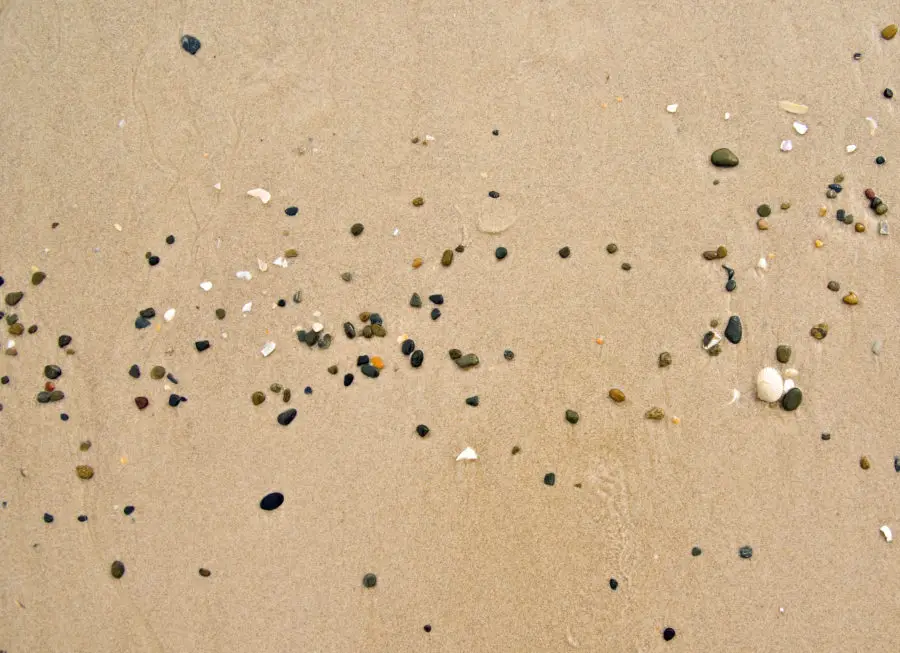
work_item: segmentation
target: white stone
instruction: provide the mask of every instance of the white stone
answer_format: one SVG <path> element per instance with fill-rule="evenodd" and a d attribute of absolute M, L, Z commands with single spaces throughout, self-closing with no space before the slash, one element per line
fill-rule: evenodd
<path fill-rule="evenodd" d="M 884 525 L 879 528 L 885 539 L 888 543 L 892 542 L 893 538 L 891 528 L 886 525 Z"/>
<path fill-rule="evenodd" d="M 323 324 L 319 322 L 315 322 L 312 326 L 313 331 L 316 333 L 320 333 L 324 328 Z"/>
<path fill-rule="evenodd" d="M 847 153 L 852 153 L 856 151 L 857 147 L 855 144 L 850 144 L 845 147 Z"/>
<path fill-rule="evenodd" d="M 672 103 L 674 104 L 667 105 L 666 109 L 668 113 L 672 114 L 676 113 L 679 105 L 676 103 Z"/>
<path fill-rule="evenodd" d="M 221 182 L 216 182 L 218 183 L 214 184 L 213 188 L 220 191 L 222 187 L 221 184 Z"/>
<path fill-rule="evenodd" d="M 878 231 L 880 235 L 889 235 L 889 228 L 887 220 L 880 220 L 878 226 Z"/>
<path fill-rule="evenodd" d="M 780 148 L 782 152 L 787 152 L 792 151 L 793 147 L 792 142 L 791 140 L 783 140 L 781 143 Z"/>
<path fill-rule="evenodd" d="M 278 256 L 273 262 L 274 265 L 284 268 L 288 268 L 288 262 L 286 258 L 282 256 Z"/>
<path fill-rule="evenodd" d="M 730 120 L 731 116 L 731 114 L 730 112 L 726 112 L 724 115 L 724 120 Z"/>
<path fill-rule="evenodd" d="M 250 301 L 243 305 L 242 309 L 242 313 L 249 313 L 252 309 L 252 301 Z"/>
<path fill-rule="evenodd" d="M 276 348 L 276 343 L 271 341 L 270 341 L 265 343 L 265 344 L 261 350 L 262 357 L 268 357 Z"/>
<path fill-rule="evenodd" d="M 801 135 L 805 135 L 808 130 L 808 126 L 798 121 L 793 121 L 793 127 L 796 132 Z"/>
<path fill-rule="evenodd" d="M 207 292 L 212 289 L 213 285 L 212 283 L 208 281 L 205 281 L 200 283 L 200 288 Z"/>
<path fill-rule="evenodd" d="M 758 374 L 756 383 L 757 397 L 761 400 L 770 403 L 778 401 L 782 397 L 784 386 L 784 382 L 780 373 L 775 368 L 767 367 L 761 370 Z"/>
<path fill-rule="evenodd" d="M 271 194 L 266 190 L 262 188 L 255 188 L 246 192 L 250 196 L 255 197 L 261 200 L 263 204 L 267 204 L 271 198 Z"/>
<path fill-rule="evenodd" d="M 166 322 L 170 322 L 174 317 L 177 309 L 171 308 L 167 310 L 166 310 L 163 317 Z"/>
<path fill-rule="evenodd" d="M 769 267 L 768 266 L 767 258 L 763 257 L 761 258 L 760 258 L 757 264 L 757 268 L 761 270 L 765 270 Z"/>
<path fill-rule="evenodd" d="M 235 276 L 239 279 L 248 281 L 252 279 L 252 274 L 248 271 L 238 271 Z"/>
<path fill-rule="evenodd" d="M 456 461 L 468 461 L 477 460 L 478 456 L 474 449 L 470 447 L 467 447 L 457 456 Z"/>

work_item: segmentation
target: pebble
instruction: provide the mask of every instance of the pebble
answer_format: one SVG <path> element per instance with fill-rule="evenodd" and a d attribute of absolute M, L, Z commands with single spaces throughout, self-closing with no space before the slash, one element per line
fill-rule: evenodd
<path fill-rule="evenodd" d="M 866 227 L 863 223 L 859 222 L 854 227 L 856 232 L 858 233 L 862 233 L 866 231 Z"/>
<path fill-rule="evenodd" d="M 128 373 L 132 378 L 139 379 L 141 375 L 140 367 L 136 364 L 133 364 L 129 369 Z"/>
<path fill-rule="evenodd" d="M 435 308 L 431 310 L 430 316 L 432 320 L 437 320 L 441 315 L 441 313 L 439 309 Z"/>
<path fill-rule="evenodd" d="M 443 295 L 439 294 L 433 294 L 429 296 L 429 300 L 436 305 L 441 305 L 444 303 L 444 299 Z"/>
<path fill-rule="evenodd" d="M 158 365 L 152 367 L 150 374 L 151 379 L 155 380 L 159 380 L 163 378 L 166 374 L 166 369 L 163 367 Z"/>
<path fill-rule="evenodd" d="M 424 438 L 429 434 L 430 430 L 428 426 L 423 424 L 419 424 L 416 428 L 416 432 L 418 436 Z"/>
<path fill-rule="evenodd" d="M 367 339 L 371 339 L 374 335 L 373 328 L 371 325 L 365 325 L 362 331 L 362 336 Z"/>
<path fill-rule="evenodd" d="M 701 555 L 703 550 L 699 547 L 696 546 L 691 549 L 691 554 L 693 557 L 697 557 Z"/>
<path fill-rule="evenodd" d="M 360 223 L 354 223 L 350 229 L 350 233 L 354 236 L 358 236 L 362 234 L 364 230 L 364 225 Z"/>
<path fill-rule="evenodd" d="M 580 418 L 579 414 L 575 411 L 569 409 L 565 411 L 565 417 L 566 421 L 573 425 L 577 424 Z"/>
<path fill-rule="evenodd" d="M 837 197 L 837 193 L 838 192 L 833 189 L 828 189 L 825 194 L 828 199 L 834 199 Z"/>
<path fill-rule="evenodd" d="M 734 279 L 730 279 L 725 283 L 725 288 L 727 292 L 733 292 L 736 288 L 736 282 Z"/>
<path fill-rule="evenodd" d="M 199 575 L 202 577 L 210 577 L 211 573 L 212 572 L 208 569 L 204 568 L 200 568 L 199 571 Z"/>
<path fill-rule="evenodd" d="M 617 403 L 625 402 L 626 397 L 623 391 L 617 388 L 609 389 L 608 395 L 610 399 Z"/>
<path fill-rule="evenodd" d="M 8 293 L 5 297 L 5 301 L 8 306 L 16 306 L 21 300 L 24 297 L 24 293 L 19 291 Z"/>
<path fill-rule="evenodd" d="M 215 311 L 215 316 L 220 320 L 224 319 L 226 316 L 226 310 L 223 308 L 217 308 Z"/>
<path fill-rule="evenodd" d="M 828 332 L 828 327 L 827 323 L 819 323 L 811 328 L 810 333 L 811 336 L 818 340 L 822 340 L 827 336 Z"/>
<path fill-rule="evenodd" d="M 658 421 L 663 419 L 665 417 L 665 413 L 663 409 L 658 407 L 653 407 L 645 413 L 645 418 Z"/>
<path fill-rule="evenodd" d="M 51 402 L 56 402 L 60 401 L 65 398 L 65 394 L 60 390 L 51 390 L 49 398 Z"/>
<path fill-rule="evenodd" d="M 618 247 L 616 243 L 609 243 L 606 247 L 606 251 L 610 254 L 614 254 L 618 251 Z"/>
<path fill-rule="evenodd" d="M 295 418 L 297 414 L 297 409 L 291 408 L 281 412 L 277 417 L 277 423 L 283 426 L 288 426 Z"/>
<path fill-rule="evenodd" d="M 387 333 L 386 329 L 380 324 L 373 324 L 369 326 L 371 326 L 371 330 L 374 336 L 382 338 L 385 337 Z M 432 319 L 437 319 L 433 316 L 434 311 L 432 311 Z"/>
<path fill-rule="evenodd" d="M 488 196 L 494 199 L 499 198 L 500 196 L 499 192 L 495 191 L 489 191 Z"/>
<path fill-rule="evenodd" d="M 862 456 L 859 461 L 859 466 L 860 464 L 861 469 L 866 470 L 870 469 L 871 465 L 869 458 L 866 456 Z"/>
<path fill-rule="evenodd" d="M 554 486 L 556 481 L 555 473 L 552 472 L 545 474 L 543 481 L 545 485 L 550 486 Z"/>
<path fill-rule="evenodd" d="M 898 32 L 898 28 L 897 24 L 890 24 L 882 29 L 881 34 L 882 38 L 886 40 L 890 40 L 894 38 Z"/>
<path fill-rule="evenodd" d="M 194 342 L 195 347 L 198 352 L 202 352 L 210 348 L 210 344 L 208 340 L 202 340 Z"/>
<path fill-rule="evenodd" d="M 465 399 L 465 403 L 470 406 L 475 407 L 479 406 L 480 401 L 478 395 L 474 395 Z"/>
<path fill-rule="evenodd" d="M 479 365 L 480 361 L 477 355 L 473 353 L 470 353 L 459 357 L 455 359 L 457 366 L 463 369 L 467 369 Z"/>
<path fill-rule="evenodd" d="M 611 590 L 616 591 L 619 585 L 618 581 L 614 578 L 610 578 L 609 581 L 609 585 L 611 589 Z"/>
<path fill-rule="evenodd" d="M 138 329 L 143 329 L 151 326 L 151 322 L 147 319 L 143 317 L 139 316 L 135 321 L 135 327 Z"/>
<path fill-rule="evenodd" d="M 878 155 L 875 159 L 875 163 L 878 165 L 883 165 L 886 161 L 885 157 Z"/>
<path fill-rule="evenodd" d="M 369 320 L 372 325 L 379 325 L 383 324 L 383 318 L 377 313 L 370 313 L 369 316 Z"/>
<path fill-rule="evenodd" d="M 0 384 L 5 385 L 9 384 L 10 380 L 9 376 L 5 375 L 1 377 L 0 378 Z"/>
<path fill-rule="evenodd" d="M 260 391 L 256 391 L 251 394 L 251 401 L 254 406 L 258 406 L 262 404 L 266 400 L 266 396 L 264 392 Z"/>
<path fill-rule="evenodd" d="M 843 297 L 842 302 L 848 305 L 856 305 L 859 303 L 859 299 L 855 292 L 851 291 Z"/>
<path fill-rule="evenodd" d="M 780 207 L 782 211 L 786 211 L 790 209 L 791 207 L 791 202 L 787 201 L 788 202 L 782 202 L 780 206 Z"/>
<path fill-rule="evenodd" d="M 571 255 L 571 251 L 570 247 L 566 246 L 565 246 L 558 251 L 559 256 L 564 259 L 566 259 Z"/>
<path fill-rule="evenodd" d="M 729 148 L 721 148 L 714 151 L 710 156 L 710 160 L 713 165 L 719 167 L 736 167 L 739 163 L 739 159 Z"/>
<path fill-rule="evenodd" d="M 665 352 L 660 353 L 658 359 L 658 367 L 663 368 L 670 366 L 672 363 L 672 355 L 667 351 L 663 351 Z"/>
<path fill-rule="evenodd" d="M 111 564 L 110 568 L 110 572 L 113 578 L 117 579 L 121 579 L 125 573 L 125 565 L 120 561 L 116 560 Z"/>
<path fill-rule="evenodd" d="M 338 368 L 336 365 L 332 365 L 327 368 L 328 373 L 332 375 L 336 375 L 338 372 Z"/>
<path fill-rule="evenodd" d="M 792 348 L 788 345 L 779 345 L 776 349 L 776 358 L 779 363 L 786 364 L 789 362 L 792 354 Z"/>
<path fill-rule="evenodd" d="M 170 394 L 168 401 L 169 406 L 175 408 L 183 401 L 182 397 L 178 395 L 173 393 L 174 394 Z"/>
<path fill-rule="evenodd" d="M 296 304 L 298 304 L 302 302 L 302 292 L 301 290 L 297 290 L 292 296 L 292 301 Z"/>
<path fill-rule="evenodd" d="M 283 388 L 282 384 L 275 382 L 271 384 L 270 384 L 269 388 L 270 392 L 277 394 L 281 393 L 283 389 Z"/>
<path fill-rule="evenodd" d="M 352 383 L 354 379 L 354 375 L 351 373 L 346 373 L 344 376 L 343 381 L 344 387 L 349 387 Z"/>
<path fill-rule="evenodd" d="M 889 211 L 887 205 L 882 202 L 877 205 L 874 209 L 876 214 L 880 216 L 885 214 Z"/>
<path fill-rule="evenodd" d="M 828 282 L 827 287 L 830 290 L 834 292 L 838 292 L 840 290 L 840 286 L 839 282 L 833 280 Z"/>
<path fill-rule="evenodd" d="M 272 511 L 280 507 L 284 501 L 284 495 L 279 492 L 273 492 L 264 496 L 260 501 L 259 505 L 262 510 L 267 511 Z"/>
<path fill-rule="evenodd" d="M 632 265 L 631 264 L 627 262 L 623 262 L 620 266 L 622 270 L 626 271 L 630 271 L 632 269 Z"/>
<path fill-rule="evenodd" d="M 885 88 L 883 92 L 883 96 L 888 99 L 892 99 L 893 97 L 893 93 L 892 89 L 888 88 Z"/>
<path fill-rule="evenodd" d="M 44 375 L 49 379 L 54 380 L 58 378 L 62 375 L 62 371 L 60 367 L 55 365 L 46 365 L 44 368 Z"/>
<path fill-rule="evenodd" d="M 353 339 L 357 336 L 355 326 L 350 322 L 345 322 L 343 325 L 343 329 L 345 334 L 348 339 Z"/>
<path fill-rule="evenodd" d="M 864 194 L 867 199 L 871 200 L 875 199 L 876 195 L 874 190 L 870 188 L 868 188 L 864 190 Z"/>
<path fill-rule="evenodd" d="M 739 550 L 739 556 L 744 559 L 748 559 L 752 558 L 753 554 L 753 550 L 751 546 L 742 546 Z"/>
<path fill-rule="evenodd" d="M 757 207 L 756 211 L 759 217 L 763 218 L 768 217 L 771 213 L 771 207 L 767 204 L 762 204 Z"/>
<path fill-rule="evenodd" d="M 441 259 L 441 264 L 446 267 L 451 265 L 454 257 L 453 250 L 448 249 L 443 252 Z"/>
<path fill-rule="evenodd" d="M 370 360 L 369 356 L 367 355 L 359 355 L 356 362 L 357 366 L 361 366 L 364 365 L 369 364 Z"/>
<path fill-rule="evenodd" d="M 820 434 L 820 437 L 822 441 L 829 441 L 831 438 L 831 434 L 828 432 L 824 432 Z"/>
<path fill-rule="evenodd" d="M 454 361 L 462 357 L 462 352 L 458 349 L 453 348 L 455 349 L 450 349 L 448 352 L 449 357 Z"/>
<path fill-rule="evenodd" d="M 416 197 L 411 202 L 413 206 L 417 207 L 421 207 L 424 203 L 424 199 L 421 197 Z"/>
<path fill-rule="evenodd" d="M 340 273 L 340 277 L 343 281 L 347 282 L 351 282 L 352 280 L 352 273 L 348 271 L 347 271 Z"/>
<path fill-rule="evenodd" d="M 38 330 L 38 326 L 36 325 L 31 325 L 27 330 L 28 334 L 33 334 L 37 332 Z"/>
<path fill-rule="evenodd" d="M 77 516 L 77 520 L 82 523 L 83 523 L 89 520 L 88 519 L 87 515 L 82 515 L 84 514 Z"/>
<path fill-rule="evenodd" d="M 894 456 L 894 461 L 893 459 L 895 472 L 896 472 L 900 473 L 900 455 L 896 456 Z"/>
<path fill-rule="evenodd" d="M 506 258 L 508 254 L 507 248 L 501 246 L 496 248 L 495 252 L 495 256 L 497 260 L 502 260 Z"/>
<path fill-rule="evenodd" d="M 366 376 L 370 378 L 377 378 L 380 374 L 379 370 L 372 365 L 366 364 L 361 367 L 361 372 Z"/>
<path fill-rule="evenodd" d="M 742 324 L 739 316 L 734 315 L 729 318 L 728 323 L 724 332 L 726 339 L 733 344 L 737 344 L 741 342 L 742 338 Z"/>
<path fill-rule="evenodd" d="M 36 271 L 32 274 L 31 281 L 32 285 L 37 286 L 41 284 L 45 280 L 47 275 L 42 271 Z"/>
<path fill-rule="evenodd" d="M 370 589 L 376 587 L 377 583 L 377 578 L 375 574 L 371 573 L 366 573 L 363 578 L 363 586 Z"/>
<path fill-rule="evenodd" d="M 769 222 L 764 218 L 759 218 L 756 223 L 758 230 L 764 231 L 769 229 Z"/>
<path fill-rule="evenodd" d="M 412 263 L 412 267 L 413 269 L 417 269 L 422 266 L 423 262 L 424 262 L 422 258 L 421 257 L 417 257 L 413 259 Z"/>
<path fill-rule="evenodd" d="M 79 478 L 85 480 L 91 479 L 94 475 L 94 471 L 92 467 L 88 465 L 78 465 L 76 468 L 76 473 Z"/>
<path fill-rule="evenodd" d="M 510 361 L 514 360 L 515 356 L 515 354 L 512 350 L 508 349 L 505 349 L 503 355 L 505 359 L 505 360 Z"/>
<path fill-rule="evenodd" d="M 201 41 L 192 35 L 183 35 L 181 39 L 181 47 L 187 52 L 192 55 L 196 55 L 201 47 Z"/>
<path fill-rule="evenodd" d="M 794 411 L 799 407 L 802 401 L 802 392 L 798 387 L 793 387 L 787 391 L 781 399 L 782 406 L 785 411 Z"/>
<path fill-rule="evenodd" d="M 144 410 L 149 404 L 149 399 L 143 396 L 139 396 L 134 399 L 136 405 L 139 410 Z"/>
<path fill-rule="evenodd" d="M 784 381 L 782 376 L 776 368 L 769 367 L 765 367 L 758 373 L 756 381 L 756 392 L 759 399 L 768 403 L 772 403 L 780 399 L 784 390 Z"/>
<path fill-rule="evenodd" d="M 53 515 L 50 514 L 45 512 L 43 516 L 43 521 L 46 523 L 53 523 L 54 519 Z"/>
<path fill-rule="evenodd" d="M 465 245 L 461 244 L 460 244 L 455 247 L 455 251 L 458 253 L 463 253 L 465 250 Z"/>
<path fill-rule="evenodd" d="M 171 234 L 167 236 L 165 240 L 166 244 L 171 245 L 175 243 L 175 236 Z"/>
<path fill-rule="evenodd" d="M 8 331 L 10 335 L 16 336 L 24 334 L 24 327 L 21 322 L 17 322 L 9 327 Z"/>
<path fill-rule="evenodd" d="M 410 339 L 405 339 L 401 345 L 401 351 L 404 355 L 408 356 L 412 354 L 415 350 L 415 344 L 414 340 Z"/>
<path fill-rule="evenodd" d="M 156 255 L 150 255 L 147 260 L 150 266 L 155 266 L 159 264 L 160 262 L 160 257 Z"/>
<path fill-rule="evenodd" d="M 663 639 L 666 641 L 670 641 L 675 638 L 676 634 L 676 630 L 670 627 L 666 627 L 663 632 Z"/>
<path fill-rule="evenodd" d="M 417 293 L 413 293 L 410 299 L 409 305 L 414 308 L 418 308 L 422 306 L 422 302 L 421 298 Z"/>

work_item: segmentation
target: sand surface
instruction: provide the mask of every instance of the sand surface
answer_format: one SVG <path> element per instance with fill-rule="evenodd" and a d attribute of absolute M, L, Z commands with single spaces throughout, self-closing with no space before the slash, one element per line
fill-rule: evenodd
<path fill-rule="evenodd" d="M 0 649 L 5 651 L 534 652 L 563 651 L 894 651 L 900 640 L 900 550 L 878 532 L 885 523 L 900 531 L 898 414 L 900 275 L 897 235 L 880 236 L 862 190 L 872 186 L 890 206 L 900 206 L 900 121 L 881 89 L 899 84 L 900 38 L 885 42 L 878 32 L 900 16 L 892 2 L 492 2 L 488 3 L 86 2 L 0 0 L 0 293 L 26 292 L 13 312 L 39 332 L 15 337 L 18 356 L 0 355 L 0 488 Z M 789 343 L 805 401 L 795 413 L 755 400 L 754 378 Z M 744 340 L 712 358 L 699 345 L 712 319 L 743 318 Z M 388 337 L 347 340 L 340 325 L 365 310 L 382 314 Z M 255 408 L 249 395 L 276 382 L 291 388 L 299 415 L 287 428 L 274 419 L 286 406 L 274 395 Z M 37 405 L 47 363 L 62 367 L 63 402 Z M 293 333 L 319 320 L 335 338 L 330 350 L 308 349 Z M 704 261 L 701 251 L 725 244 L 738 287 L 729 295 L 720 261 Z M 374 381 L 355 370 L 358 354 L 383 356 L 385 368 Z M 404 333 L 414 338 L 426 361 L 413 370 L 396 341 Z M 479 367 L 460 371 L 446 353 L 451 347 L 480 355 Z M 737 169 L 716 169 L 708 156 L 726 146 L 741 158 Z M 833 219 L 842 207 L 869 227 L 862 235 Z M 260 511 L 259 500 L 273 490 L 287 497 L 278 511 Z M 136 313 L 149 306 L 158 312 L 149 329 L 135 330 Z M 757 230 L 755 208 L 773 206 L 769 231 Z M 427 294 L 444 294 L 441 319 L 432 322 Z M 152 365 L 165 365 L 180 385 L 150 379 Z M 799 118 L 778 109 L 779 99 L 810 106 Z M 847 176 L 838 200 L 823 195 L 837 173 Z M 185 32 L 202 40 L 195 57 L 179 46 Z M 286 269 L 271 264 L 287 247 L 299 250 Z M 441 253 L 462 243 L 466 250 L 443 268 Z M 245 193 L 258 186 L 273 194 L 267 206 Z M 808 335 L 819 321 L 831 326 L 823 342 Z M 454 461 L 467 445 L 479 452 L 477 462 Z M 73 336 L 71 356 L 56 347 L 60 333 Z M 643 418 L 653 405 L 666 409 L 663 422 Z M 75 476 L 80 463 L 94 466 L 91 481 Z M 121 580 L 109 575 L 114 559 L 127 565 Z M 35 267 L 49 275 L 38 288 L 29 283 Z M 189 398 L 175 409 L 166 404 L 171 391 Z M 414 290 L 427 299 L 420 310 L 407 305 Z M 675 362 L 660 370 L 656 356 L 666 349 Z M 626 392 L 623 405 L 606 397 L 613 386 Z M 850 289 L 861 298 L 855 307 L 840 303 Z M 509 226 L 502 234 L 484 234 L 478 226 Z M 563 418 L 566 408 L 581 413 L 574 427 Z M 265 359 L 259 349 L 271 339 L 278 349 Z M 361 586 L 368 572 L 378 574 L 377 588 Z"/>

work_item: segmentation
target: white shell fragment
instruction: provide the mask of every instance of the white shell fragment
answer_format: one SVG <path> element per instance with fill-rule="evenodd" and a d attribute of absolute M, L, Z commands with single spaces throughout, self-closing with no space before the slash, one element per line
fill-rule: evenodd
<path fill-rule="evenodd" d="M 808 130 L 808 126 L 798 121 L 793 121 L 793 127 L 796 132 L 801 135 L 805 135 Z"/>
<path fill-rule="evenodd" d="M 847 153 L 852 153 L 856 151 L 857 147 L 855 144 L 850 144 L 845 147 Z"/>
<path fill-rule="evenodd" d="M 221 191 L 222 185 L 221 187 L 221 182 L 217 182 L 217 183 L 213 185 L 213 188 L 219 191 Z"/>
<path fill-rule="evenodd" d="M 261 272 L 265 272 L 268 268 L 268 264 L 266 262 L 259 258 L 257 258 L 257 262 L 258 268 Z"/>
<path fill-rule="evenodd" d="M 808 106 L 793 102 L 791 101 L 783 100 L 778 103 L 779 108 L 789 113 L 802 115 L 807 113 L 809 109 Z"/>
<path fill-rule="evenodd" d="M 886 525 L 880 526 L 880 530 L 883 535 L 885 539 L 888 543 L 892 542 L 893 538 L 891 528 Z"/>
<path fill-rule="evenodd" d="M 782 397 L 784 386 L 784 382 L 780 373 L 776 369 L 769 367 L 765 367 L 758 373 L 756 385 L 757 391 L 757 397 L 761 400 L 770 403 L 778 401 Z"/>
<path fill-rule="evenodd" d="M 786 368 L 783 373 L 783 377 L 787 379 L 793 379 L 799 377 L 799 371 L 795 368 Z"/>
<path fill-rule="evenodd" d="M 271 194 L 266 190 L 262 188 L 255 188 L 247 191 L 247 195 L 257 198 L 261 200 L 263 204 L 267 204 L 271 198 Z"/>
<path fill-rule="evenodd" d="M 252 279 L 252 274 L 248 271 L 239 271 L 235 274 L 237 278 L 243 280 L 248 281 Z"/>
<path fill-rule="evenodd" d="M 166 310 L 163 317 L 166 322 L 170 322 L 174 317 L 176 312 L 176 308 L 168 308 L 170 309 Z"/>
<path fill-rule="evenodd" d="M 312 328 L 315 333 L 320 333 L 324 328 L 323 324 L 319 322 L 315 322 L 314 324 L 313 322 Z"/>
<path fill-rule="evenodd" d="M 870 136 L 874 136 L 875 133 L 878 127 L 877 121 L 873 117 L 869 116 L 870 117 L 866 117 L 866 121 L 869 123 L 870 129 Z"/>
<path fill-rule="evenodd" d="M 205 291 L 207 292 L 212 289 L 213 285 L 210 281 L 205 281 L 200 283 L 200 288 Z"/>
<path fill-rule="evenodd" d="M 470 447 L 467 447 L 457 456 L 456 461 L 468 461 L 477 460 L 478 456 L 474 449 Z"/>
<path fill-rule="evenodd" d="M 792 379 L 787 379 L 784 381 L 783 392 L 785 394 L 790 390 L 794 388 L 796 384 L 795 383 Z"/>
<path fill-rule="evenodd" d="M 757 268 L 761 270 L 767 270 L 768 266 L 768 262 L 766 258 L 765 257 L 761 257 L 758 262 L 757 264 Z"/>
<path fill-rule="evenodd" d="M 114 227 L 117 231 L 121 232 L 123 229 L 121 225 L 115 222 Z"/>
<path fill-rule="evenodd" d="M 288 268 L 288 262 L 286 258 L 282 256 L 278 256 L 273 262 L 274 265 L 284 268 Z"/>
<path fill-rule="evenodd" d="M 721 334 L 712 330 L 713 336 L 710 340 L 703 348 L 707 351 L 711 349 L 721 342 L 722 338 Z"/>
<path fill-rule="evenodd" d="M 889 235 L 889 229 L 887 220 L 880 220 L 878 226 L 878 233 L 881 235 Z"/>
<path fill-rule="evenodd" d="M 272 353 L 273 353 L 276 348 L 276 343 L 271 341 L 265 343 L 265 344 L 261 350 L 262 357 L 268 357 Z"/>
<path fill-rule="evenodd" d="M 727 403 L 732 404 L 736 403 L 740 399 L 741 395 L 740 391 L 735 388 L 732 392 L 733 393 L 731 401 Z"/>
<path fill-rule="evenodd" d="M 783 140 L 780 145 L 781 152 L 787 152 L 792 151 L 793 147 L 792 141 L 788 139 L 789 140 Z"/>
<path fill-rule="evenodd" d="M 667 105 L 666 110 L 668 113 L 673 114 L 677 112 L 679 104 L 675 103 L 674 103 L 672 104 Z"/>
<path fill-rule="evenodd" d="M 252 309 L 252 301 L 250 301 L 243 305 L 242 309 L 242 313 L 249 313 Z"/>

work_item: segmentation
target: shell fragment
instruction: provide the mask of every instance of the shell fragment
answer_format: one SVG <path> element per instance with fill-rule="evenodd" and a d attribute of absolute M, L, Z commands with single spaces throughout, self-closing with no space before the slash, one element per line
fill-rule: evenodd
<path fill-rule="evenodd" d="M 793 150 L 793 145 L 791 140 L 787 139 L 782 141 L 780 145 L 781 152 L 789 152 Z"/>
<path fill-rule="evenodd" d="M 210 281 L 205 281 L 200 283 L 200 288 L 205 291 L 207 292 L 212 289 L 213 285 Z"/>
<path fill-rule="evenodd" d="M 779 108 L 789 113 L 801 115 L 807 113 L 809 109 L 808 106 L 793 102 L 791 101 L 783 100 L 778 103 Z"/>
<path fill-rule="evenodd" d="M 250 301 L 243 305 L 242 309 L 242 313 L 249 313 L 252 309 L 252 305 L 253 305 L 252 301 Z"/>
<path fill-rule="evenodd" d="M 268 357 L 272 353 L 273 353 L 276 348 L 276 343 L 271 341 L 265 343 L 265 344 L 261 350 L 262 357 Z"/>
<path fill-rule="evenodd" d="M 472 447 L 467 447 L 457 456 L 456 461 L 472 461 L 478 459 L 478 455 Z"/>
<path fill-rule="evenodd" d="M 171 308 L 167 310 L 166 310 L 163 317 L 166 322 L 170 322 L 174 317 L 177 309 Z"/>
<path fill-rule="evenodd" d="M 847 153 L 852 153 L 856 151 L 857 147 L 855 144 L 850 144 L 845 147 Z"/>
<path fill-rule="evenodd" d="M 883 535 L 885 539 L 888 543 L 892 542 L 893 538 L 891 528 L 886 525 L 880 526 L 880 530 Z"/>
<path fill-rule="evenodd" d="M 672 103 L 674 104 L 667 105 L 666 109 L 668 113 L 673 114 L 677 112 L 678 108 L 679 105 L 676 103 Z"/>
<path fill-rule="evenodd" d="M 271 199 L 271 194 L 266 190 L 262 188 L 255 188 L 247 191 L 247 195 L 260 199 L 263 204 L 267 204 Z"/>
<path fill-rule="evenodd" d="M 808 130 L 808 126 L 805 124 L 798 121 L 793 121 L 793 127 L 796 132 L 801 135 L 805 135 Z"/>
<path fill-rule="evenodd" d="M 252 279 L 252 274 L 248 271 L 238 271 L 235 276 L 239 279 L 243 280 L 248 281 Z"/>

